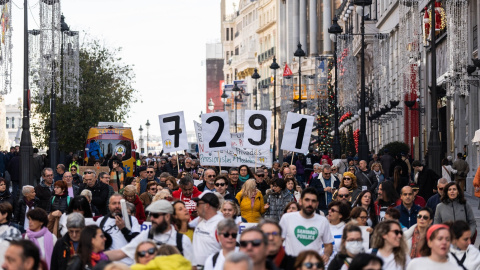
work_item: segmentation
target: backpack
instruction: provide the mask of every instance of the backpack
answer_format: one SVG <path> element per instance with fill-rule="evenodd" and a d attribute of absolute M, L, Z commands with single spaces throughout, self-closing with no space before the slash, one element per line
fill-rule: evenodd
<path fill-rule="evenodd" d="M 219 252 L 215 253 L 212 259 L 213 263 L 213 267 L 215 267 L 217 260 L 220 254 L 220 250 Z"/>
<path fill-rule="evenodd" d="M 69 196 L 67 196 L 67 206 L 69 206 L 71 199 L 71 197 Z M 51 202 L 53 205 L 54 200 L 56 197 L 57 196 L 53 196 L 52 198 L 52 202 Z"/>
<path fill-rule="evenodd" d="M 182 240 L 184 235 L 181 233 L 177 231 L 176 232 L 176 247 L 180 252 L 183 256 L 183 244 Z M 153 240 L 153 234 L 151 230 L 149 230 L 148 235 L 148 239 Z"/>

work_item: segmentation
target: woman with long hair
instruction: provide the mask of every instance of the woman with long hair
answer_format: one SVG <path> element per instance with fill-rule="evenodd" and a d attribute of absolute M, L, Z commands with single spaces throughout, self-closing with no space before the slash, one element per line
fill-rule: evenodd
<path fill-rule="evenodd" d="M 380 162 L 373 162 L 371 166 L 371 171 L 377 179 L 378 183 L 382 183 L 385 179 L 384 172 L 382 166 Z"/>
<path fill-rule="evenodd" d="M 108 258 L 103 252 L 105 248 L 105 237 L 102 230 L 96 225 L 89 225 L 84 228 L 81 233 L 78 249 L 77 255 L 73 257 L 66 270 L 76 270 L 91 269 L 100 263 L 108 262 Z"/>
<path fill-rule="evenodd" d="M 384 263 L 383 270 L 404 270 L 410 261 L 410 256 L 407 255 L 407 246 L 403 238 L 403 232 L 399 223 L 393 220 L 387 220 L 379 223 L 375 228 L 371 241 L 372 250 L 371 253 L 376 255 L 382 259 Z"/>
<path fill-rule="evenodd" d="M 350 194 L 350 196 L 349 203 L 354 202 L 362 191 L 358 186 L 357 183 L 357 179 L 355 175 L 353 173 L 349 172 L 345 172 L 342 179 L 338 189 L 334 192 L 333 197 L 334 201 L 336 199 L 338 192 L 339 188 L 345 187 L 349 190 Z"/>
<path fill-rule="evenodd" d="M 424 238 L 425 238 L 425 234 L 428 228 L 432 223 L 433 219 L 433 215 L 431 210 L 427 207 L 428 208 L 423 208 L 418 212 L 417 217 L 417 223 L 409 228 L 409 229 L 405 231 L 404 236 L 404 240 L 405 238 L 409 251 L 410 256 L 413 260 L 413 258 L 421 257 L 420 250 L 421 245 Z"/>
<path fill-rule="evenodd" d="M 473 269 L 477 270 L 480 269 L 480 252 L 476 247 L 471 244 L 470 237 L 470 229 L 469 224 L 462 220 L 459 220 L 452 223 L 450 227 L 452 237 L 452 241 L 449 254 L 450 261 L 457 262 L 458 266 L 462 266 L 466 269 Z"/>
<path fill-rule="evenodd" d="M 0 178 L 0 203 L 7 202 L 8 202 L 12 205 L 14 205 L 13 201 L 13 197 L 10 192 L 7 184 L 7 180 L 1 177 Z"/>
<path fill-rule="evenodd" d="M 231 200 L 225 200 L 222 204 L 220 210 L 225 218 L 231 218 L 238 224 L 245 222 L 247 222 L 244 218 L 240 216 L 240 209 L 238 205 L 235 201 Z"/>
<path fill-rule="evenodd" d="M 253 179 L 254 177 L 254 175 L 250 169 L 247 165 L 241 165 L 239 168 L 239 180 L 243 183 L 244 183 L 251 178 Z"/>
<path fill-rule="evenodd" d="M 262 195 L 260 191 L 256 187 L 256 183 L 255 179 L 251 179 L 246 181 L 243 185 L 241 191 L 237 192 L 236 198 L 239 203 L 241 212 L 241 216 L 246 219 L 250 223 L 258 223 L 260 219 L 266 210 L 264 206 L 264 200 Z"/>
<path fill-rule="evenodd" d="M 393 182 L 393 185 L 398 194 L 401 194 L 401 190 L 404 186 L 408 185 L 408 181 L 409 181 L 407 177 L 402 176 L 402 167 L 400 166 L 395 166 L 394 169 L 393 176 L 394 177 L 389 179 Z"/>
<path fill-rule="evenodd" d="M 372 227 L 372 228 L 376 226 L 378 222 L 378 218 L 376 214 L 374 201 L 373 198 L 373 194 L 372 192 L 368 190 L 364 190 L 358 195 L 357 199 L 353 205 L 353 207 L 355 207 L 359 206 L 365 209 L 368 213 L 367 225 Z"/>
<path fill-rule="evenodd" d="M 46 261 L 48 268 L 50 268 L 53 250 L 55 244 L 58 238 L 47 229 L 48 220 L 48 216 L 45 210 L 39 208 L 35 208 L 27 213 L 28 222 L 29 227 L 26 231 L 24 238 L 31 241 L 39 248 L 42 259 Z"/>
<path fill-rule="evenodd" d="M 451 234 L 448 226 L 444 224 L 435 224 L 428 229 L 420 250 L 422 257 L 413 259 L 408 265 L 407 270 L 427 269 L 444 270 L 459 270 L 463 269 L 456 264 L 456 262 L 449 260 L 448 254 L 450 249 L 451 239 Z"/>
<path fill-rule="evenodd" d="M 175 178 L 176 177 L 171 176 L 167 177 L 167 178 L 165 182 L 167 186 L 172 192 L 178 190 L 179 188 L 179 187 Z M 187 172 L 186 174 L 188 174 Z"/>
<path fill-rule="evenodd" d="M 190 220 L 190 214 L 183 201 L 178 200 L 173 203 L 173 207 L 174 209 L 172 217 L 172 222 L 174 225 L 177 231 L 188 236 L 192 242 L 193 240 L 193 235 L 194 229 L 190 228 L 188 224 Z"/>
<path fill-rule="evenodd" d="M 334 270 L 343 269 L 345 262 L 350 263 L 355 256 L 360 253 L 364 252 L 362 233 L 361 229 L 357 226 L 349 223 L 344 227 L 343 232 L 341 239 L 341 243 L 338 252 L 330 263 L 329 262 L 328 270 Z"/>
<path fill-rule="evenodd" d="M 94 220 L 93 221 L 93 216 L 91 208 L 89 203 L 86 197 L 82 195 L 78 195 L 80 196 L 75 196 L 71 201 L 69 207 L 66 212 L 66 215 L 62 215 L 59 222 L 60 226 L 59 230 L 60 230 L 61 235 L 65 235 L 68 232 L 66 224 L 67 224 L 67 216 L 72 213 L 78 212 L 79 213 L 84 217 L 85 223 L 86 226 L 90 225 L 94 225 L 96 224 Z"/>
<path fill-rule="evenodd" d="M 445 186 L 442 194 L 441 201 L 437 206 L 435 214 L 434 224 L 440 224 L 447 221 L 451 221 L 462 220 L 467 222 L 470 226 L 471 236 L 473 236 L 476 230 L 476 220 L 470 205 L 466 201 L 463 191 L 456 182 L 450 182 Z"/>
<path fill-rule="evenodd" d="M 298 184 L 296 180 L 293 176 L 288 175 L 285 179 L 286 187 L 286 188 L 294 200 L 298 202 L 300 200 L 301 194 L 301 188 Z"/>
<path fill-rule="evenodd" d="M 152 240 L 149 239 L 141 242 L 138 244 L 135 253 L 135 263 L 145 265 L 158 255 L 158 249 L 156 243 Z"/>
<path fill-rule="evenodd" d="M 385 215 L 385 211 L 389 208 L 395 207 L 396 205 L 396 201 L 398 200 L 399 196 L 395 189 L 393 185 L 393 182 L 389 181 L 384 181 L 383 183 L 379 184 L 378 191 L 378 195 L 377 199 L 374 204 L 375 206 L 375 212 L 379 222 L 384 220 Z"/>

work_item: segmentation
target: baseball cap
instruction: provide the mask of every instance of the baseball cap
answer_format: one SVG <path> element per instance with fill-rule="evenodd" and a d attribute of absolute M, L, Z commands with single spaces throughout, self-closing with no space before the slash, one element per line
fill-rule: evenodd
<path fill-rule="evenodd" d="M 162 199 L 154 202 L 148 206 L 145 210 L 151 213 L 164 213 L 173 214 L 173 207 L 169 201 L 165 200 Z"/>
<path fill-rule="evenodd" d="M 256 168 L 255 174 L 259 175 L 257 174 L 259 174 L 263 175 L 264 173 L 264 169 L 258 168 L 257 170 Z"/>
<path fill-rule="evenodd" d="M 219 201 L 217 196 L 212 192 L 208 191 L 204 191 L 199 197 L 195 198 L 193 198 L 193 201 L 198 202 L 198 201 L 202 201 L 209 204 L 210 205 L 215 208 L 218 208 L 219 204 Z"/>

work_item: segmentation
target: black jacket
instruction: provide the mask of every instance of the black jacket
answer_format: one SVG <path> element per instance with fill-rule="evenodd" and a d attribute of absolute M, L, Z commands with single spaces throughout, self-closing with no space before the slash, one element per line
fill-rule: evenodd
<path fill-rule="evenodd" d="M 91 191 L 92 193 L 92 200 L 91 204 L 95 206 L 98 209 L 99 213 L 95 213 L 96 215 L 100 214 L 103 215 L 107 215 L 107 209 L 109 190 L 108 185 L 105 184 L 97 180 L 96 184 L 92 187 L 90 187 L 86 184 L 82 185 L 81 191 L 82 190 L 87 189 Z"/>
<path fill-rule="evenodd" d="M 46 185 L 45 180 L 41 180 L 43 181 L 38 185 L 35 188 L 36 197 L 40 200 L 40 202 L 37 206 L 48 212 L 48 208 L 51 202 L 51 198 L 53 194 L 53 182 L 51 187 Z"/>
<path fill-rule="evenodd" d="M 0 203 L 7 202 L 9 202 L 15 209 L 15 206 L 13 202 L 13 198 L 14 199 L 12 195 L 8 189 L 8 185 L 7 188 L 3 193 L 2 195 L 0 192 Z"/>
<path fill-rule="evenodd" d="M 18 224 L 23 230 L 26 213 L 26 204 L 24 199 L 22 196 L 21 200 L 20 198 L 17 205 L 15 208 L 14 215 L 12 221 L 12 222 Z M 36 197 L 35 197 L 33 205 L 34 209 L 40 203 L 39 199 Z"/>
<path fill-rule="evenodd" d="M 362 188 L 362 186 L 366 186 L 369 190 L 375 193 L 374 191 L 377 187 L 378 185 L 378 181 L 374 173 L 368 169 L 365 171 L 358 170 L 358 171 L 355 175 L 357 179 L 357 183 L 358 187 Z"/>
<path fill-rule="evenodd" d="M 333 258 L 328 267 L 328 270 L 336 270 L 341 269 L 343 265 L 345 260 L 348 256 L 340 253 L 336 253 L 338 254 Z"/>
<path fill-rule="evenodd" d="M 61 196 L 56 195 L 52 196 L 47 212 L 48 213 L 58 210 L 64 213 L 67 211 L 71 198 L 67 195 L 69 194 L 65 194 Z"/>
<path fill-rule="evenodd" d="M 417 183 L 419 187 L 419 191 L 418 195 L 422 197 L 426 200 L 428 201 L 428 199 L 434 195 L 433 189 L 437 189 L 437 182 L 441 177 L 438 175 L 432 170 L 424 166 L 423 169 L 418 175 Z"/>
<path fill-rule="evenodd" d="M 50 270 L 56 270 L 65 269 L 65 267 L 68 263 L 70 259 L 70 241 L 71 241 L 68 233 L 66 233 L 62 238 L 58 239 L 54 246 L 52 254 L 52 258 L 51 263 Z"/>
<path fill-rule="evenodd" d="M 239 180 L 238 179 L 236 187 L 235 185 L 234 187 L 230 182 L 227 189 L 227 191 L 232 194 L 234 195 L 232 196 L 236 196 L 236 195 L 241 189 L 243 184 L 244 183 Z"/>
<path fill-rule="evenodd" d="M 319 178 L 321 176 L 317 176 L 317 177 L 311 179 L 311 180 L 308 186 L 316 189 L 318 193 L 318 198 L 319 204 L 318 209 L 322 210 L 326 210 L 327 209 L 327 205 L 325 197 L 325 193 L 324 188 L 325 188 Z M 340 180 L 332 175 L 332 181 L 334 181 L 334 182 L 333 186 L 337 189 L 339 188 Z M 333 195 L 332 193 L 332 197 L 333 199 Z"/>

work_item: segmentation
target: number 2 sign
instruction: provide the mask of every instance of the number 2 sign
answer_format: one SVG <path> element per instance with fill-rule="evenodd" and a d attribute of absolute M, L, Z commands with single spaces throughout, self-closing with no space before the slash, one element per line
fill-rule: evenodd
<path fill-rule="evenodd" d="M 188 149 L 188 144 L 186 128 L 185 129 L 184 115 L 183 110 L 179 112 L 172 113 L 161 115 L 159 115 L 159 119 L 162 139 L 163 148 L 166 153 L 181 151 Z"/>
<path fill-rule="evenodd" d="M 271 120 L 272 112 L 270 111 L 249 110 L 245 110 L 244 135 L 244 147 L 248 149 L 270 149 L 271 125 Z"/>
<path fill-rule="evenodd" d="M 283 150 L 291 151 L 301 153 L 307 153 L 310 141 L 314 120 L 314 116 L 305 115 L 289 112 L 287 116 L 283 138 L 281 148 Z"/>
<path fill-rule="evenodd" d="M 216 113 L 203 114 L 201 115 L 202 123 L 202 130 L 204 145 L 206 151 L 214 151 L 227 150 L 231 149 L 231 138 L 229 130 L 229 125 L 228 112 L 214 112 Z"/>

